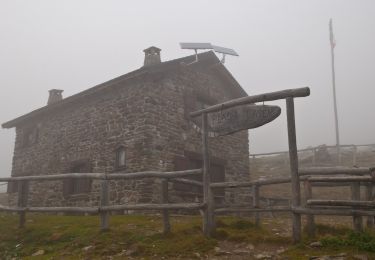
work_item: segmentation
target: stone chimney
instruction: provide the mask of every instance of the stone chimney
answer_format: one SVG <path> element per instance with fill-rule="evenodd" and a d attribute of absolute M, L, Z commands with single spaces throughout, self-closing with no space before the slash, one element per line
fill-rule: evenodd
<path fill-rule="evenodd" d="M 49 90 L 49 96 L 47 105 L 49 105 L 57 102 L 63 99 L 62 94 L 63 90 L 56 89 L 53 89 Z"/>
<path fill-rule="evenodd" d="M 161 49 L 160 49 L 156 47 L 152 46 L 144 50 L 145 55 L 144 64 L 145 68 L 146 66 L 150 66 L 161 63 L 161 59 L 160 54 Z"/>

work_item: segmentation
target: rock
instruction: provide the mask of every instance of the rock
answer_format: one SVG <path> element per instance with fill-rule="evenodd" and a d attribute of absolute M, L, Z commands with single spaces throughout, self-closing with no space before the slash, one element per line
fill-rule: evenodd
<path fill-rule="evenodd" d="M 250 251 L 246 249 L 237 249 L 233 250 L 233 253 L 237 255 L 246 255 L 250 254 Z"/>
<path fill-rule="evenodd" d="M 313 260 L 331 260 L 336 258 L 332 258 L 329 256 L 313 256 L 308 259 Z"/>
<path fill-rule="evenodd" d="M 255 248 L 256 247 L 252 244 L 248 244 L 246 248 L 250 250 L 254 250 Z"/>
<path fill-rule="evenodd" d="M 134 249 L 129 249 L 128 251 L 127 249 L 125 255 L 127 256 L 131 256 L 135 254 L 136 252 L 136 250 Z"/>
<path fill-rule="evenodd" d="M 123 249 L 120 253 L 117 254 L 117 256 L 124 256 L 126 254 L 126 250 Z"/>
<path fill-rule="evenodd" d="M 258 254 L 254 256 L 256 260 L 257 259 L 272 259 L 272 256 L 271 256 L 267 254 Z"/>
<path fill-rule="evenodd" d="M 216 253 L 217 253 L 221 252 L 221 248 L 218 247 L 214 247 L 215 254 Z"/>
<path fill-rule="evenodd" d="M 346 253 L 342 253 L 337 255 L 331 256 L 332 259 L 337 260 L 345 260 L 347 255 Z"/>
<path fill-rule="evenodd" d="M 87 246 L 81 249 L 84 251 L 88 251 L 94 248 L 94 246 L 90 245 L 88 246 Z"/>
<path fill-rule="evenodd" d="M 45 253 L 45 251 L 41 249 L 42 250 L 39 250 L 32 254 L 32 256 L 37 256 L 46 254 Z"/>
<path fill-rule="evenodd" d="M 347 258 L 347 254 L 345 253 L 340 253 L 342 254 L 327 256 L 312 256 L 308 259 L 313 260 L 346 260 Z"/>
<path fill-rule="evenodd" d="M 309 246 L 314 248 L 318 248 L 322 247 L 322 243 L 319 241 L 315 241 L 317 242 L 313 242 L 309 244 Z"/>
<path fill-rule="evenodd" d="M 277 254 L 281 254 L 285 252 L 286 250 L 286 249 L 282 247 L 280 248 L 276 251 Z"/>
<path fill-rule="evenodd" d="M 231 253 L 227 252 L 219 247 L 215 247 L 214 250 L 215 253 L 214 253 L 216 256 L 229 254 Z"/>
<path fill-rule="evenodd" d="M 51 241 L 55 241 L 59 240 L 62 236 L 62 234 L 60 233 L 53 233 L 50 238 Z"/>
<path fill-rule="evenodd" d="M 365 255 L 353 255 L 353 258 L 357 260 L 368 260 L 368 257 Z"/>

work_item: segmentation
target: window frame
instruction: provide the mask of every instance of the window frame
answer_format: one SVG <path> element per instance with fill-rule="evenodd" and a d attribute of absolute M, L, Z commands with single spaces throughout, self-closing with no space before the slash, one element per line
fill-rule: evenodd
<path fill-rule="evenodd" d="M 7 189 L 7 193 L 11 194 L 12 193 L 17 193 L 18 191 L 18 182 L 16 181 L 10 181 L 9 183 L 8 181 Z"/>
<path fill-rule="evenodd" d="M 30 126 L 23 129 L 22 132 L 22 147 L 29 147 L 39 142 L 39 127 L 36 125 L 32 126 Z"/>
<path fill-rule="evenodd" d="M 124 145 L 120 145 L 122 146 L 117 147 L 115 151 L 115 170 L 121 170 L 126 169 L 127 165 L 126 160 L 127 156 L 126 151 L 126 147 Z M 121 158 L 122 152 L 123 154 L 123 160 Z M 122 162 L 123 161 L 123 164 L 120 164 L 121 160 Z"/>
<path fill-rule="evenodd" d="M 86 195 L 92 192 L 92 179 L 82 178 L 70 178 L 64 180 L 62 189 L 63 191 L 63 196 L 66 197 L 78 195 Z M 85 160 L 82 160 L 71 163 L 69 170 L 70 173 L 84 173 L 91 172 L 91 165 L 89 161 Z"/>

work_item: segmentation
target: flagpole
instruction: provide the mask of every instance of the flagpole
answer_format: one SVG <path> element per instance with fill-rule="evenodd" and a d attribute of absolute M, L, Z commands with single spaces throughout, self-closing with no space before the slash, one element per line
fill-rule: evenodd
<path fill-rule="evenodd" d="M 337 160 L 338 165 L 339 164 L 341 163 L 340 144 L 339 132 L 338 117 L 337 107 L 336 94 L 335 74 L 335 65 L 334 52 L 335 42 L 333 32 L 332 19 L 330 19 L 329 26 L 330 35 L 331 55 L 332 76 L 332 78 L 333 96 L 334 106 L 335 122 L 336 138 Z"/>

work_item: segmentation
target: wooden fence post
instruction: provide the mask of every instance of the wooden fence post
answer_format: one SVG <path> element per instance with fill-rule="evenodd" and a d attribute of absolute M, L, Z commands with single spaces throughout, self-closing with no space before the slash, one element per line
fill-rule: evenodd
<path fill-rule="evenodd" d="M 287 120 L 288 130 L 289 155 L 290 163 L 291 178 L 292 194 L 292 208 L 300 207 L 300 186 L 298 168 L 298 156 L 296 138 L 295 119 L 294 104 L 294 100 L 291 96 L 286 99 Z M 293 229 L 293 242 L 297 243 L 301 241 L 301 214 L 297 213 L 293 211 L 292 215 Z"/>
<path fill-rule="evenodd" d="M 357 146 L 353 146 L 353 166 L 356 166 L 357 164 Z"/>
<path fill-rule="evenodd" d="M 316 164 L 316 149 L 314 148 L 312 148 L 312 165 L 315 166 Z"/>
<path fill-rule="evenodd" d="M 356 182 L 351 184 L 352 200 L 356 200 L 359 201 L 360 199 L 360 183 L 358 182 Z M 362 216 L 355 215 L 354 217 L 353 215 L 353 227 L 356 232 L 360 232 L 364 229 L 363 228 Z"/>
<path fill-rule="evenodd" d="M 255 171 L 257 168 L 256 156 L 254 154 L 252 157 L 252 166 Z"/>
<path fill-rule="evenodd" d="M 310 214 L 308 214 L 307 216 L 306 214 L 307 222 L 307 230 L 308 236 L 312 238 L 313 237 L 315 236 L 315 228 L 314 215 Z M 310 182 L 307 180 L 304 181 L 305 200 L 305 207 L 308 207 L 307 202 L 310 199 L 312 199 L 312 189 L 311 182 Z"/>
<path fill-rule="evenodd" d="M 288 158 L 288 153 L 284 153 L 284 157 L 283 155 L 284 159 L 284 165 L 287 166 L 288 164 L 289 156 Z"/>
<path fill-rule="evenodd" d="M 28 196 L 28 192 L 29 188 L 28 181 L 19 181 L 18 184 L 18 206 L 19 208 L 23 208 L 27 207 Z M 20 211 L 19 214 L 19 228 L 23 228 L 25 225 L 26 215 L 26 211 Z"/>
<path fill-rule="evenodd" d="M 365 200 L 368 201 L 372 201 L 373 193 L 373 184 L 371 183 L 367 183 L 366 188 L 366 196 Z M 368 228 L 372 228 L 374 225 L 374 216 L 369 216 L 367 217 L 367 221 L 366 223 Z"/>
<path fill-rule="evenodd" d="M 202 138 L 203 170 L 203 199 L 205 206 L 203 217 L 203 231 L 206 236 L 211 236 L 211 235 L 215 228 L 214 223 L 214 210 L 212 190 L 210 186 L 210 165 L 209 158 L 208 135 L 208 122 L 207 113 L 202 113 Z"/>
<path fill-rule="evenodd" d="M 167 179 L 163 179 L 161 183 L 161 203 L 165 204 L 169 203 L 168 194 L 168 181 Z M 167 209 L 163 209 L 165 210 L 162 210 L 163 222 L 163 232 L 164 234 L 168 234 L 169 233 L 171 228 L 170 225 L 169 213 Z"/>
<path fill-rule="evenodd" d="M 109 181 L 107 180 L 102 180 L 101 183 L 101 188 L 100 203 L 100 207 L 104 206 L 108 206 L 109 202 Z M 102 211 L 100 212 L 101 226 L 101 231 L 107 231 L 109 228 L 109 211 Z"/>
<path fill-rule="evenodd" d="M 253 192 L 253 207 L 255 208 L 259 208 L 260 205 L 259 200 L 259 185 L 255 184 L 252 186 Z M 255 218 L 255 225 L 258 226 L 260 225 L 260 214 L 259 212 L 255 212 L 254 214 Z"/>

